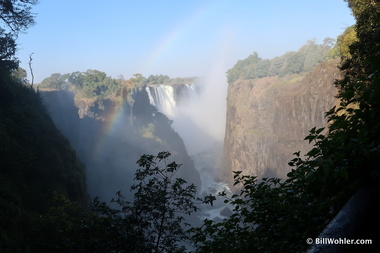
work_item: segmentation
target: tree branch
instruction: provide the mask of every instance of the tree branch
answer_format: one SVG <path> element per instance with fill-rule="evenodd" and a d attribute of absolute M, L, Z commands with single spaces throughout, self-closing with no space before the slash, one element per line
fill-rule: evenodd
<path fill-rule="evenodd" d="M 32 78 L 31 87 L 32 88 L 33 88 L 34 78 L 34 76 L 32 66 L 32 59 L 33 61 L 32 56 L 34 53 L 31 53 L 29 57 L 30 57 L 29 64 L 29 66 Z"/>

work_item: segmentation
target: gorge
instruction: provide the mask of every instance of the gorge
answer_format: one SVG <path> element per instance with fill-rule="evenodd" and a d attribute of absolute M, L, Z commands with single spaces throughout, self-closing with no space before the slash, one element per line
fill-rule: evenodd
<path fill-rule="evenodd" d="M 183 165 L 176 176 L 196 185 L 198 190 L 198 196 L 215 195 L 224 191 L 229 196 L 233 196 L 240 188 L 234 188 L 233 171 L 241 171 L 243 175 L 257 176 L 259 179 L 276 176 L 285 179 L 290 168 L 287 164 L 295 151 L 307 152 L 311 146 L 303 139 L 311 128 L 326 126 L 324 113 L 336 103 L 334 81 L 340 77 L 337 67 L 340 61 L 332 59 L 316 64 L 310 71 L 272 76 L 238 78 L 224 85 L 218 82 L 206 82 L 202 79 L 182 80 L 167 79 L 163 82 L 154 82 L 159 77 L 151 77 L 147 79 L 140 75 L 136 75 L 129 80 L 116 80 L 97 70 L 91 70 L 62 75 L 54 74 L 41 83 L 38 93 L 42 98 L 53 121 L 63 135 L 67 138 L 86 169 L 87 190 L 91 198 L 98 196 L 103 201 L 108 202 L 122 192 L 131 200 L 130 188 L 134 181 L 134 174 L 137 169 L 136 161 L 142 154 L 156 154 L 161 151 L 167 150 L 173 155 L 171 159 Z M 207 219 L 218 222 L 233 215 L 233 206 L 218 198 L 212 207 L 205 206 L 188 220 L 194 226 L 199 225 L 201 221 Z M 256 64 L 261 61 L 256 54 L 253 58 Z"/>
<path fill-rule="evenodd" d="M 171 79 L 166 76 L 151 76 L 146 78 L 138 74 L 126 81 L 115 81 L 100 71 L 92 70 L 82 73 L 77 72 L 65 75 L 55 74 L 41 82 L 43 97 L 57 126 L 70 141 L 86 165 L 89 191 L 91 195 L 111 199 L 118 190 L 128 191 L 136 167 L 135 163 L 141 154 L 150 154 L 165 150 L 174 154 L 173 159 L 184 165 L 180 176 L 200 187 L 201 192 L 215 192 L 217 188 L 226 189 L 227 183 L 231 188 L 233 184 L 232 171 L 238 171 L 261 178 L 271 176 L 285 178 L 290 169 L 288 163 L 293 157 L 293 153 L 300 151 L 303 155 L 312 146 L 303 140 L 311 128 L 327 126 L 324 113 L 336 103 L 334 81 L 339 77 L 338 60 L 323 61 L 323 57 L 331 47 L 310 42 L 296 52 L 304 62 L 301 69 L 288 68 L 287 61 L 293 61 L 292 53 L 270 60 L 263 60 L 256 54 L 238 62 L 228 73 L 229 85 L 207 79 Z M 247 60 L 253 75 L 239 74 Z M 113 95 L 109 93 L 112 81 L 115 88 Z M 83 93 L 89 87 L 97 93 Z M 264 61 L 267 69 L 260 67 Z M 50 88 L 58 83 L 58 87 L 52 90 Z M 282 74 L 276 71 L 282 67 Z"/>
<path fill-rule="evenodd" d="M 114 197 L 117 191 L 128 193 L 133 179 L 134 172 L 137 166 L 136 162 L 141 155 L 157 153 L 164 150 L 172 153 L 174 159 L 184 167 L 178 175 L 198 185 L 200 184 L 200 177 L 187 153 L 182 140 L 176 132 L 171 128 L 169 119 L 150 104 L 148 94 L 144 88 L 130 93 L 133 100 L 130 104 L 125 98 L 121 106 L 112 101 L 107 99 L 101 101 L 102 109 L 100 109 L 98 104 L 92 104 L 85 99 L 75 99 L 75 94 L 68 90 L 45 91 L 41 92 L 53 120 L 58 127 L 69 140 L 86 166 L 87 172 L 87 182 L 89 193 L 93 196 L 98 196 L 107 201 Z"/>
<path fill-rule="evenodd" d="M 0 207 L 0 252 L 227 252 L 379 252 L 379 236 L 375 231 L 380 225 L 376 203 L 380 195 L 380 102 L 380 32 L 380 3 L 372 0 L 344 0 L 356 22 L 335 39 L 327 37 L 320 44 L 313 38 L 300 47 L 306 36 L 325 37 L 338 33 L 336 21 L 344 23 L 344 14 L 334 2 L 326 1 L 265 3 L 261 2 L 239 4 L 223 1 L 160 4 L 152 3 L 84 4 L 82 9 L 68 1 L 45 2 L 32 13 L 36 0 L 0 1 Z M 41 24 L 24 43 L 21 34 L 37 23 Z M 146 73 L 168 73 L 185 77 L 171 78 L 167 75 Z M 252 48 L 258 49 L 266 58 L 261 58 Z M 279 54 L 297 46 L 298 50 Z M 132 76 L 127 80 L 120 73 Z M 55 71 L 75 71 L 61 74 Z"/>

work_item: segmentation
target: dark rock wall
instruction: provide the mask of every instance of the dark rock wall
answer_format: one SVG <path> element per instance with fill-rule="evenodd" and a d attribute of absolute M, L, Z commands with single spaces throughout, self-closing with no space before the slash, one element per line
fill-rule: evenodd
<path fill-rule="evenodd" d="M 293 157 L 293 153 L 299 151 L 303 154 L 309 150 L 310 146 L 307 141 L 303 141 L 311 128 L 326 126 L 327 122 L 323 115 L 336 103 L 336 89 L 333 83 L 339 77 L 338 62 L 334 60 L 320 64 L 312 71 L 304 75 L 286 76 L 282 78 L 276 76 L 250 80 L 239 80 L 228 86 L 226 132 L 224 146 L 224 165 L 223 170 L 224 178 L 231 183 L 233 178 L 232 171 L 241 171 L 245 174 L 256 175 L 260 177 L 271 176 L 285 177 L 290 170 L 288 163 Z"/>
<path fill-rule="evenodd" d="M 117 191 L 122 190 L 126 195 L 130 194 L 130 187 L 133 183 L 134 172 L 137 168 L 136 161 L 144 154 L 156 154 L 161 151 L 168 151 L 172 153 L 172 159 L 183 165 L 177 175 L 194 184 L 200 185 L 200 177 L 188 155 L 182 139 L 171 127 L 169 120 L 150 105 L 145 89 L 134 91 L 133 98 L 133 103 L 126 102 L 120 105 L 108 100 L 98 102 L 81 100 L 77 102 L 73 93 L 69 91 L 49 91 L 41 92 L 53 121 L 63 134 L 67 137 L 86 167 L 87 181 L 89 193 L 93 196 L 100 196 L 103 200 L 108 201 L 114 196 Z M 101 110 L 97 107 L 101 103 Z"/>

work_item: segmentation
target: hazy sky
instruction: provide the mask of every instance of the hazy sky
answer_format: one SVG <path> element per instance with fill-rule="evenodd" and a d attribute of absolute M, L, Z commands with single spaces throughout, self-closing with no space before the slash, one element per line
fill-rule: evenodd
<path fill-rule="evenodd" d="M 36 25 L 29 29 L 26 34 L 21 34 L 18 41 L 19 47 L 18 56 L 21 61 L 21 67 L 28 69 L 29 54 L 33 53 L 33 69 L 35 76 L 35 82 L 39 82 L 53 73 L 68 73 L 90 69 L 101 70 L 114 77 L 122 75 L 127 79 L 137 72 L 147 77 L 151 74 L 166 74 L 172 77 L 206 76 L 215 65 L 222 66 L 226 70 L 232 67 L 238 60 L 243 59 L 256 50 L 261 58 L 272 58 L 297 49 L 309 40 L 315 38 L 319 44 L 327 37 L 336 38 L 346 27 L 355 23 L 346 2 L 341 0 L 179 0 L 42 0 L 33 10 L 37 13 Z"/>

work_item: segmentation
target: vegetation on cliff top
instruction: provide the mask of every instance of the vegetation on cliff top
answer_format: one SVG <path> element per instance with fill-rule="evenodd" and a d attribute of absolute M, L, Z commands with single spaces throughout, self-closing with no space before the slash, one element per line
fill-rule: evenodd
<path fill-rule="evenodd" d="M 171 78 L 166 75 L 151 75 L 147 78 L 140 74 L 135 74 L 130 79 L 126 80 L 123 77 L 115 78 L 108 76 L 104 72 L 97 70 L 88 70 L 85 72 L 81 72 L 77 71 L 72 73 L 64 74 L 55 73 L 43 80 L 38 87 L 41 89 L 68 90 L 74 91 L 78 97 L 92 99 L 90 98 L 105 99 L 115 99 L 125 92 L 129 93 L 136 89 L 140 88 L 147 85 L 152 85 L 169 84 L 171 85 L 193 83 L 195 78 Z"/>
<path fill-rule="evenodd" d="M 317 65 L 323 61 L 330 58 L 337 57 L 337 56 L 330 53 L 334 43 L 334 40 L 330 38 L 326 38 L 323 44 L 316 44 L 314 40 L 309 40 L 307 44 L 303 46 L 296 52 L 289 52 L 279 57 L 274 58 L 270 60 L 266 59 L 261 59 L 256 52 L 255 52 L 243 60 L 238 61 L 233 67 L 227 71 L 227 75 L 228 83 L 231 84 L 239 79 L 251 79 L 260 78 L 268 76 L 283 76 L 293 74 L 297 74 L 310 71 Z"/>
<path fill-rule="evenodd" d="M 282 77 L 286 75 L 299 74 L 311 71 L 313 69 L 321 62 L 341 57 L 343 59 L 349 57 L 349 47 L 356 39 L 356 32 L 353 26 L 347 28 L 345 32 L 337 38 L 336 43 L 334 39 L 330 38 L 325 38 L 322 44 L 317 44 L 315 40 L 310 40 L 296 52 L 288 52 L 280 57 L 276 57 L 270 60 L 260 58 L 256 52 L 255 52 L 243 60 L 239 60 L 232 68 L 227 71 L 227 79 L 229 84 L 232 85 L 236 80 L 241 79 L 245 80 L 265 77 L 270 76 L 278 76 Z"/>

